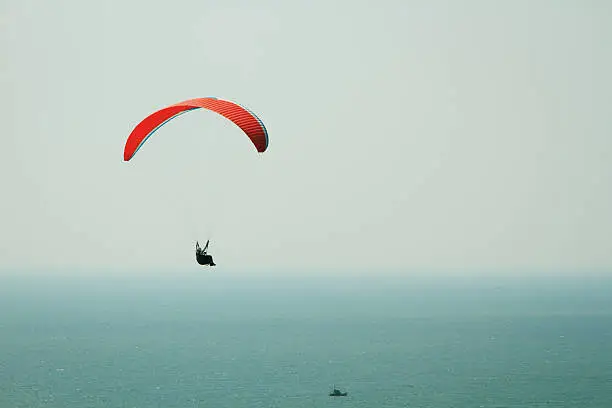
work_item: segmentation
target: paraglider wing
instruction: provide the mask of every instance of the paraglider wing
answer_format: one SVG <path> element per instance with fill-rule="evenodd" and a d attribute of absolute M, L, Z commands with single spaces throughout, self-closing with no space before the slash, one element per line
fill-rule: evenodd
<path fill-rule="evenodd" d="M 227 101 L 212 97 L 206 97 L 187 100 L 161 109 L 153 113 L 140 122 L 133 130 L 127 139 L 124 150 L 124 161 L 129 161 L 136 153 L 153 133 L 167 122 L 182 114 L 192 110 L 201 108 L 210 110 L 219 114 L 230 120 L 240 128 L 249 138 L 254 145 L 258 152 L 262 153 L 268 148 L 268 136 L 267 131 L 263 123 L 256 115 L 245 108 L 233 102 Z"/>

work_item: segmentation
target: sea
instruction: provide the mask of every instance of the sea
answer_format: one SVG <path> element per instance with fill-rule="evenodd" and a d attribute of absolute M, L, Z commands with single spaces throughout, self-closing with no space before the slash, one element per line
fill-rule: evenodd
<path fill-rule="evenodd" d="M 612 408 L 612 277 L 603 275 L 557 274 L 498 276 L 494 273 L 477 275 L 345 273 L 259 274 L 200 269 L 183 273 L 165 272 L 60 274 L 49 272 L 0 275 L 0 408 L 44 407 L 49 408 L 115 407 L 119 408 L 362 407 L 498 408 L 541 407 Z M 329 397 L 333 387 L 349 393 L 344 397 Z"/>

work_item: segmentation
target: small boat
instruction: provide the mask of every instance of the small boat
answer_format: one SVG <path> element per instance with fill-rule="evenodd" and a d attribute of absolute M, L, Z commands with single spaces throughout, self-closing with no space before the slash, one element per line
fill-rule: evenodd
<path fill-rule="evenodd" d="M 348 392 L 342 392 L 336 388 L 334 385 L 333 391 L 329 393 L 329 396 L 332 397 L 340 397 L 347 396 L 348 394 Z"/>

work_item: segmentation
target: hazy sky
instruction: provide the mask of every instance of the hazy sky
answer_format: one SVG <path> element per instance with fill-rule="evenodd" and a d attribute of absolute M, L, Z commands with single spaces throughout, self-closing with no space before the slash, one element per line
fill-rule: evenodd
<path fill-rule="evenodd" d="M 0 272 L 26 268 L 194 268 L 193 241 L 211 239 L 218 270 L 226 269 L 411 271 L 612 270 L 612 1 L 572 1 L 354 1 L 86 1 L 0 0 L 0 141 Z M 190 98 L 211 95 L 236 101 L 255 111 L 269 128 L 270 149 L 260 156 L 239 129 L 222 117 L 206 111 L 193 111 L 167 124 L 126 164 L 122 146 L 134 126 L 153 110 Z"/>

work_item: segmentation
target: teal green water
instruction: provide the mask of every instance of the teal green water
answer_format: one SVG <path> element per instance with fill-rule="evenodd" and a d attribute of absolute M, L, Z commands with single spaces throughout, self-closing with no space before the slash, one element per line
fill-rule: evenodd
<path fill-rule="evenodd" d="M 398 279 L 327 281 L 317 278 L 274 281 L 270 278 L 242 279 L 209 274 L 195 277 L 108 279 L 98 278 L 0 279 L 0 408 L 25 407 L 385 407 L 612 407 L 612 280 L 543 279 L 530 281 L 465 279 L 417 281 Z M 334 384 L 350 392 L 347 398 L 331 398 L 326 395 Z"/>

